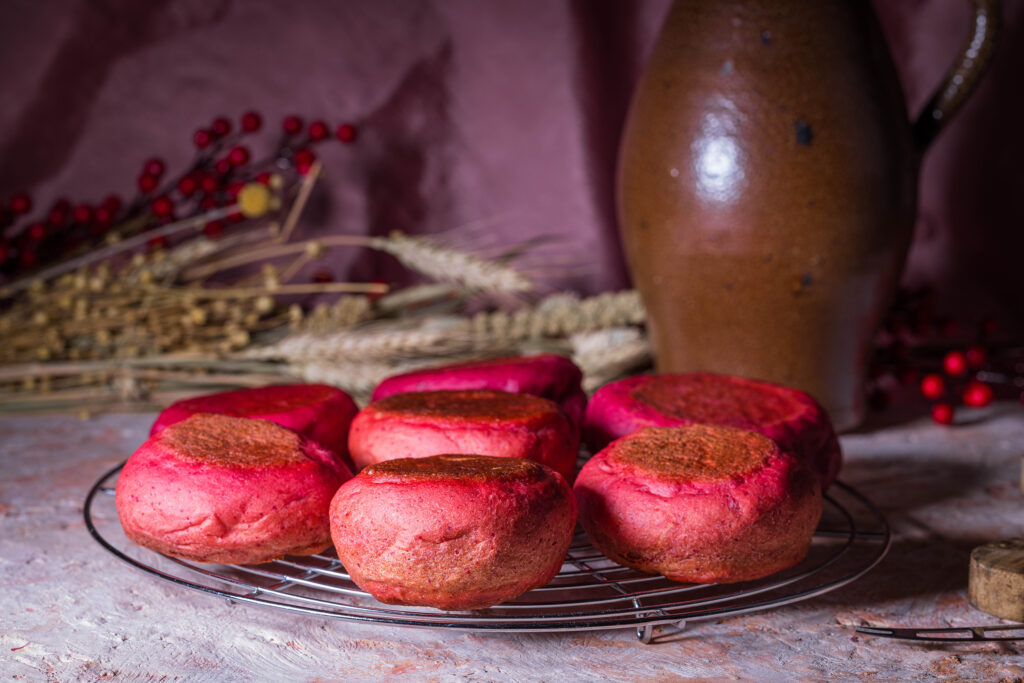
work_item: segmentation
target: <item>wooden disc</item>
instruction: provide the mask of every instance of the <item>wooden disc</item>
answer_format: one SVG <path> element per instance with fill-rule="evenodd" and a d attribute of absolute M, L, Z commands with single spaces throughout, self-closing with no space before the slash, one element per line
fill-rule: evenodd
<path fill-rule="evenodd" d="M 978 609 L 1000 618 L 1016 621 L 1024 621 L 1024 538 L 1015 538 L 979 546 L 972 550 L 970 561 L 968 596 L 970 604 Z"/>

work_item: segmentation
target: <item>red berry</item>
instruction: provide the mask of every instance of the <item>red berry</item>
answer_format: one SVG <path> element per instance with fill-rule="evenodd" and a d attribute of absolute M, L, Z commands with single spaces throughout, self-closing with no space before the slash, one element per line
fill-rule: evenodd
<path fill-rule="evenodd" d="M 976 369 L 980 368 L 985 362 L 987 358 L 987 354 L 985 348 L 979 345 L 975 345 L 968 348 L 965 353 L 965 357 L 968 364 L 971 368 Z"/>
<path fill-rule="evenodd" d="M 932 373 L 925 376 L 922 380 L 920 386 L 921 392 L 924 397 L 933 400 L 940 398 L 945 390 L 945 381 L 941 375 Z"/>
<path fill-rule="evenodd" d="M 226 186 L 225 191 L 226 195 L 232 200 L 236 199 L 242 188 L 244 187 L 245 183 L 240 181 L 235 181 L 230 183 Z"/>
<path fill-rule="evenodd" d="M 918 379 L 918 371 L 908 365 L 908 366 L 900 368 L 898 372 L 898 378 L 900 383 L 905 386 L 909 386 L 915 384 Z"/>
<path fill-rule="evenodd" d="M 38 260 L 35 250 L 26 248 L 21 250 L 19 260 L 21 265 L 26 268 L 32 268 L 37 264 Z"/>
<path fill-rule="evenodd" d="M 151 208 L 154 215 L 163 218 L 171 215 L 174 209 L 174 205 L 170 198 L 165 195 L 161 195 L 153 200 Z"/>
<path fill-rule="evenodd" d="M 222 176 L 228 174 L 232 168 L 232 164 L 229 158 L 226 157 L 217 161 L 214 167 L 215 171 Z"/>
<path fill-rule="evenodd" d="M 147 245 L 150 249 L 154 249 L 166 248 L 169 243 L 167 236 L 156 236 L 147 240 Z"/>
<path fill-rule="evenodd" d="M 83 224 L 87 223 L 93 218 L 93 211 L 92 207 L 85 203 L 81 203 L 75 207 L 73 214 L 75 222 Z"/>
<path fill-rule="evenodd" d="M 309 170 L 316 158 L 315 154 L 306 148 L 304 148 L 297 151 L 294 156 L 294 162 L 296 170 L 302 175 L 305 175 Z"/>
<path fill-rule="evenodd" d="M 240 212 L 236 211 L 226 216 L 226 220 L 230 223 L 236 223 L 240 222 L 244 220 L 244 215 Z"/>
<path fill-rule="evenodd" d="M 218 204 L 215 198 L 211 196 L 206 196 L 200 203 L 201 208 L 207 210 L 217 208 Z"/>
<path fill-rule="evenodd" d="M 228 158 L 231 164 L 235 166 L 241 166 L 249 162 L 250 156 L 249 150 L 243 146 L 236 146 L 231 149 L 228 155 Z"/>
<path fill-rule="evenodd" d="M 57 227 L 63 225 L 66 221 L 68 216 L 67 209 L 55 205 L 50 211 L 48 215 L 48 221 L 52 226 Z"/>
<path fill-rule="evenodd" d="M 211 193 L 216 192 L 219 187 L 219 182 L 214 176 L 204 175 L 200 181 L 200 186 L 204 193 L 210 194 Z"/>
<path fill-rule="evenodd" d="M 21 215 L 30 211 L 32 207 L 32 200 L 30 195 L 24 192 L 19 192 L 12 197 L 10 201 L 9 207 L 12 213 L 16 215 Z"/>
<path fill-rule="evenodd" d="M 112 215 L 117 213 L 122 208 L 122 200 L 116 195 L 111 194 L 104 199 L 102 206 L 108 210 Z"/>
<path fill-rule="evenodd" d="M 265 185 L 269 185 L 271 178 L 272 174 L 268 171 L 260 171 L 255 177 L 256 182 Z"/>
<path fill-rule="evenodd" d="M 942 317 L 937 320 L 936 323 L 938 330 L 941 336 L 948 338 L 956 336 L 959 331 L 959 326 L 956 320 L 950 317 Z"/>
<path fill-rule="evenodd" d="M 868 370 L 868 378 L 872 380 L 876 380 L 887 374 L 888 370 L 880 363 L 873 360 L 869 365 Z"/>
<path fill-rule="evenodd" d="M 282 127 L 285 133 L 292 135 L 298 134 L 303 129 L 303 121 L 299 116 L 291 115 L 284 118 L 282 122 Z"/>
<path fill-rule="evenodd" d="M 184 176 L 179 181 L 177 187 L 180 193 L 185 197 L 191 197 L 198 188 L 198 184 L 196 180 L 193 176 Z"/>
<path fill-rule="evenodd" d="M 931 413 L 932 418 L 936 423 L 946 425 L 952 424 L 954 415 L 954 410 L 952 405 L 948 403 L 938 403 L 933 406 Z"/>
<path fill-rule="evenodd" d="M 868 404 L 871 409 L 876 412 L 884 411 L 889 405 L 890 401 L 890 397 L 887 392 L 875 386 L 869 393 L 868 398 Z"/>
<path fill-rule="evenodd" d="M 113 218 L 112 213 L 104 206 L 99 206 L 94 213 L 94 218 L 97 224 L 101 226 L 109 225 Z"/>
<path fill-rule="evenodd" d="M 203 231 L 207 237 L 214 238 L 221 236 L 224 232 L 225 226 L 224 222 L 219 220 L 215 220 L 207 223 L 204 227 Z"/>
<path fill-rule="evenodd" d="M 309 127 L 309 136 L 312 141 L 320 141 L 326 139 L 329 135 L 329 128 L 325 122 L 318 120 L 311 123 Z"/>
<path fill-rule="evenodd" d="M 262 118 L 258 112 L 254 111 L 250 111 L 243 114 L 241 118 L 241 127 L 244 132 L 254 132 L 260 130 L 262 123 Z"/>
<path fill-rule="evenodd" d="M 998 320 L 993 315 L 986 315 L 980 320 L 979 327 L 980 334 L 984 337 L 990 337 L 998 331 L 999 325 Z"/>
<path fill-rule="evenodd" d="M 213 135 L 209 130 L 200 128 L 193 133 L 193 142 L 198 149 L 206 149 L 213 141 Z"/>
<path fill-rule="evenodd" d="M 342 143 L 351 143 L 357 138 L 357 129 L 351 124 L 346 123 L 340 125 L 337 129 L 336 136 Z"/>
<path fill-rule="evenodd" d="M 138 179 L 138 188 L 144 193 L 148 193 L 154 190 L 158 184 L 156 177 L 149 174 L 141 174 Z"/>
<path fill-rule="evenodd" d="M 963 352 L 959 351 L 952 351 L 947 353 L 943 360 L 943 367 L 946 373 L 951 376 L 962 376 L 967 372 L 968 366 L 967 358 Z"/>
<path fill-rule="evenodd" d="M 30 224 L 28 227 L 26 232 L 30 240 L 38 242 L 43 240 L 46 236 L 46 226 L 41 222 L 36 221 Z"/>
<path fill-rule="evenodd" d="M 326 269 L 317 269 L 312 275 L 312 281 L 315 283 L 328 283 L 333 282 L 334 278 L 332 272 Z"/>
<path fill-rule="evenodd" d="M 158 177 L 162 176 L 166 169 L 165 161 L 158 157 L 153 157 L 144 162 L 144 172 L 151 175 Z"/>
<path fill-rule="evenodd" d="M 384 292 L 375 292 L 367 295 L 367 297 L 372 303 L 384 296 Z M 371 284 L 386 285 L 388 284 L 387 280 L 379 278 L 375 278 L 371 280 Z"/>
<path fill-rule="evenodd" d="M 232 126 L 230 120 L 222 116 L 214 119 L 211 125 L 211 129 L 214 135 L 218 137 L 222 137 L 225 136 L 231 132 Z"/>
<path fill-rule="evenodd" d="M 984 407 L 991 403 L 993 396 L 992 388 L 987 384 L 977 380 L 969 382 L 963 393 L 962 398 L 965 405 L 972 407 Z"/>

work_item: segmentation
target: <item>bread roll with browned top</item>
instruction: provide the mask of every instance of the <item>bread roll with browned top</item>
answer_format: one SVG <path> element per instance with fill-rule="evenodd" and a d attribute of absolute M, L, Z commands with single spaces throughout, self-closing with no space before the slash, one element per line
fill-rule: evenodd
<path fill-rule="evenodd" d="M 698 424 L 716 424 L 757 431 L 780 443 L 784 449 L 803 461 L 817 474 L 824 490 L 835 480 L 842 463 L 840 446 L 829 416 L 821 405 L 807 393 L 785 386 L 727 375 L 703 372 L 687 373 L 658 373 L 627 378 L 607 384 L 597 391 L 587 407 L 584 432 L 588 443 L 595 452 L 615 439 L 645 427 L 667 427 Z"/>
<path fill-rule="evenodd" d="M 479 609 L 506 601 L 550 581 L 558 572 L 570 544 L 576 520 L 576 504 L 564 477 L 545 466 L 524 459 L 469 455 L 441 455 L 423 458 L 390 460 L 368 467 L 340 488 L 331 504 L 331 531 L 337 554 L 354 582 L 384 603 L 428 606 L 446 610 Z"/>
<path fill-rule="evenodd" d="M 150 436 L 155 435 L 167 427 L 198 413 L 211 413 L 268 420 L 299 432 L 347 460 L 347 441 L 350 424 L 358 409 L 351 397 L 342 390 L 324 384 L 292 384 L 259 387 L 207 394 L 177 401 L 161 411 L 151 429 Z"/>
<path fill-rule="evenodd" d="M 464 390 L 487 389 L 538 396 L 553 401 L 559 405 L 577 428 L 581 425 L 586 404 L 586 395 L 581 388 L 582 372 L 570 359 L 556 354 L 539 354 L 531 356 L 519 356 L 470 361 L 417 370 L 386 378 L 374 390 L 372 400 L 376 401 L 398 393 L 447 390 Z"/>
<path fill-rule="evenodd" d="M 487 390 L 419 392 L 395 394 L 374 402 L 361 411 L 353 421 L 349 437 L 349 451 L 357 468 L 397 458 L 430 456 L 451 453 L 474 454 L 527 459 L 547 465 L 571 482 L 575 472 L 578 449 L 575 431 L 565 413 L 553 401 L 529 395 Z"/>
<path fill-rule="evenodd" d="M 644 572 L 660 574 L 677 581 L 701 583 L 736 582 L 759 578 L 793 566 L 806 555 L 823 506 L 817 478 L 806 465 L 757 432 L 722 426 L 697 425 L 666 428 L 647 428 L 618 439 L 588 461 L 578 475 L 574 490 L 579 505 L 580 521 L 596 548 L 618 563 Z"/>
<path fill-rule="evenodd" d="M 293 431 L 269 421 L 199 413 L 167 427 L 149 439 L 129 458 L 117 480 L 116 505 L 123 529 L 130 540 L 152 550 L 194 561 L 239 564 L 265 562 L 288 554 L 309 555 L 330 547 L 328 511 L 333 494 L 352 474 L 336 454 Z"/>

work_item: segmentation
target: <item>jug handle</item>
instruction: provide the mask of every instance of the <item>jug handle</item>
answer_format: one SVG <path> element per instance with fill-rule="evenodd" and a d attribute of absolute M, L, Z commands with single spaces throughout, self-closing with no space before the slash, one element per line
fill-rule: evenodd
<path fill-rule="evenodd" d="M 966 45 L 962 48 L 958 61 L 948 73 L 944 83 L 929 100 L 913 125 L 913 137 L 918 150 L 923 152 L 934 139 L 948 120 L 957 112 L 977 85 L 992 56 L 1001 22 L 1001 0 L 971 0 L 973 12 L 973 23 Z"/>

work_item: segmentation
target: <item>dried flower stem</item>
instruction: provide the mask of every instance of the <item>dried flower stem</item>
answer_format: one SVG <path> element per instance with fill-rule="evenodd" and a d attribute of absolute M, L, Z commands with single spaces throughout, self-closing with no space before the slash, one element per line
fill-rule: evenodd
<path fill-rule="evenodd" d="M 189 280 L 206 278 L 220 271 L 256 262 L 262 262 L 302 252 L 316 254 L 326 247 L 339 246 L 370 246 L 370 238 L 357 235 L 342 235 L 307 240 L 288 244 L 273 244 L 244 251 L 185 271 L 184 278 Z"/>
<path fill-rule="evenodd" d="M 276 240 L 279 243 L 287 242 L 293 232 L 311 194 L 312 190 L 320 175 L 322 166 L 319 160 L 315 160 L 310 167 L 303 179 L 296 197 L 283 224 L 282 230 Z"/>
<path fill-rule="evenodd" d="M 199 227 L 210 221 L 226 217 L 238 210 L 237 204 L 210 210 L 202 214 L 178 221 L 169 224 L 123 240 L 108 246 L 93 250 L 81 256 L 45 269 L 27 277 L 19 279 L 0 289 L 0 297 L 6 297 L 29 288 L 33 281 L 47 281 L 62 275 L 110 258 L 118 254 L 144 245 L 153 238 L 167 236 Z"/>
<path fill-rule="evenodd" d="M 345 293 L 382 294 L 388 292 L 389 286 L 383 283 L 364 283 L 344 282 L 342 283 L 321 283 L 278 285 L 270 289 L 262 287 L 213 289 L 214 288 L 187 288 L 159 293 L 159 296 L 209 298 L 241 298 L 265 296 L 269 294 L 280 295 L 314 294 L 323 293 Z"/>

